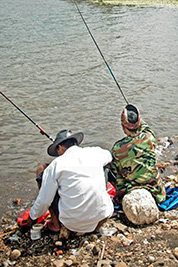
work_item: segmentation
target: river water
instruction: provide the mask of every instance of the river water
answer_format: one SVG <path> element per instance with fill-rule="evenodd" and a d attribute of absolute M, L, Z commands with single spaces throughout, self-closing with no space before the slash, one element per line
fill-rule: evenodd
<path fill-rule="evenodd" d="M 54 137 L 59 130 L 69 128 L 74 132 L 83 131 L 85 135 L 83 145 L 98 145 L 110 149 L 115 141 L 124 136 L 120 124 L 120 113 L 126 103 L 102 59 L 86 29 L 72 1 L 62 0 L 0 0 L 0 89 L 49 134 Z M 177 7 L 155 7 L 101 6 L 89 4 L 85 1 L 79 1 L 78 5 L 90 29 L 121 87 L 128 101 L 138 106 L 143 117 L 152 127 L 158 137 L 177 135 L 178 131 L 177 117 L 178 113 L 178 74 L 178 24 Z M 0 118 L 1 122 L 0 135 L 0 162 L 1 166 L 0 183 L 0 215 L 12 206 L 12 199 L 22 198 L 24 204 L 33 200 L 36 195 L 35 170 L 39 162 L 48 162 L 52 159 L 47 155 L 46 149 L 52 142 L 44 136 L 40 135 L 38 129 L 20 113 L 17 109 L 1 96 L 0 101 Z"/>

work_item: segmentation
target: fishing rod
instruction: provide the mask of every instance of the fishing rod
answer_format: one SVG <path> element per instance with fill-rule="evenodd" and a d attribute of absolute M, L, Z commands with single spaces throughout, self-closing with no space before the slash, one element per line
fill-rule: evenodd
<path fill-rule="evenodd" d="M 54 142 L 54 139 L 44 131 L 45 130 L 41 127 L 34 121 L 21 109 L 11 100 L 7 97 L 4 93 L 0 92 L 3 97 L 7 100 L 21 112 L 26 118 L 30 121 L 39 129 L 41 134 L 46 136 L 48 138 L 53 142 Z"/>
<path fill-rule="evenodd" d="M 122 90 L 113 72 L 111 68 L 107 62 L 96 41 L 89 28 L 79 8 L 75 0 L 72 0 L 72 1 L 76 7 L 76 8 L 80 15 L 90 35 L 100 54 L 106 65 L 110 73 L 114 80 L 122 95 L 127 104 L 129 104 L 129 103 Z"/>

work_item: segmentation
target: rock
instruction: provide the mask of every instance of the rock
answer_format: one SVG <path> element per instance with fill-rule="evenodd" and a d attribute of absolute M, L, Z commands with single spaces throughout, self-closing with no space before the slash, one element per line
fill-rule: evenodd
<path fill-rule="evenodd" d="M 166 224 L 162 224 L 162 229 L 165 230 L 170 230 L 171 229 L 171 225 L 164 223 Z"/>
<path fill-rule="evenodd" d="M 165 218 L 166 219 L 163 218 L 159 219 L 159 222 L 162 223 L 167 223 L 169 221 L 167 220 L 169 219 Z"/>
<path fill-rule="evenodd" d="M 133 242 L 133 240 L 127 238 L 122 234 L 118 234 L 117 236 L 121 241 L 124 246 L 128 246 L 132 244 Z"/>
<path fill-rule="evenodd" d="M 176 258 L 178 261 L 178 247 L 177 247 L 173 250 L 173 254 Z"/>
<path fill-rule="evenodd" d="M 91 237 L 92 240 L 94 241 L 98 239 L 98 236 L 96 234 L 92 234 Z"/>
<path fill-rule="evenodd" d="M 118 263 L 114 266 L 117 267 L 128 267 L 128 265 L 124 262 L 122 261 Z"/>
<path fill-rule="evenodd" d="M 60 247 L 62 246 L 62 242 L 60 241 L 56 241 L 55 244 L 55 246 Z"/>
<path fill-rule="evenodd" d="M 8 267 L 9 266 L 9 262 L 8 261 L 4 261 L 2 264 L 3 267 Z"/>
<path fill-rule="evenodd" d="M 148 259 L 152 264 L 155 260 L 155 257 L 150 255 L 149 257 L 148 255 Z"/>
<path fill-rule="evenodd" d="M 94 246 L 92 250 L 93 255 L 95 256 L 99 254 L 100 250 L 97 246 Z"/>
<path fill-rule="evenodd" d="M 21 251 L 17 249 L 14 249 L 11 254 L 10 258 L 12 259 L 10 260 L 17 260 L 21 255 Z"/>
<path fill-rule="evenodd" d="M 108 258 L 107 260 L 99 260 L 97 264 L 97 267 L 101 267 L 102 266 L 107 267 L 111 267 L 111 262 Z"/>
<path fill-rule="evenodd" d="M 69 259 L 73 261 L 73 263 L 77 263 L 77 259 L 76 258 L 74 255 L 70 255 Z"/>
<path fill-rule="evenodd" d="M 88 239 L 89 238 L 85 238 L 81 240 L 80 245 L 80 246 L 84 246 L 88 244 L 89 244 Z"/>
<path fill-rule="evenodd" d="M 113 243 L 121 243 L 121 238 L 118 236 L 119 237 L 113 236 L 112 235 L 111 240 Z"/>
<path fill-rule="evenodd" d="M 13 204 L 18 205 L 20 205 L 22 201 L 22 199 L 20 198 L 16 198 L 18 199 L 13 200 Z"/>
<path fill-rule="evenodd" d="M 171 228 L 174 229 L 178 229 L 178 221 L 175 220 L 171 222 Z"/>
<path fill-rule="evenodd" d="M 62 226 L 60 230 L 60 235 L 59 235 L 61 239 L 65 239 L 68 240 L 70 235 L 70 230 L 69 230 L 64 226 Z"/>
<path fill-rule="evenodd" d="M 136 189 L 125 195 L 122 201 L 123 210 L 125 214 L 129 221 L 130 221 L 134 224 L 139 225 L 149 224 L 154 222 L 155 221 L 159 218 L 159 210 L 157 206 L 155 201 L 150 192 L 149 192 L 145 189 Z"/>
<path fill-rule="evenodd" d="M 86 248 L 87 251 L 89 251 L 91 247 L 90 245 L 87 245 Z"/>
<path fill-rule="evenodd" d="M 12 222 L 12 219 L 4 217 L 2 217 L 2 222 L 4 223 L 8 223 Z"/>
<path fill-rule="evenodd" d="M 64 259 L 60 259 L 62 260 L 55 260 L 52 264 L 53 267 L 60 267 L 64 266 Z"/>
<path fill-rule="evenodd" d="M 73 264 L 73 261 L 69 259 L 70 260 L 66 260 L 65 263 L 65 265 L 70 266 Z"/>
<path fill-rule="evenodd" d="M 101 227 L 99 231 L 101 235 L 110 236 L 111 236 L 118 231 L 117 230 L 115 227 L 113 227 L 108 229 L 108 228 Z"/>
<path fill-rule="evenodd" d="M 126 231 L 128 227 L 125 225 L 121 223 L 115 223 L 115 227 L 121 232 L 124 233 Z"/>

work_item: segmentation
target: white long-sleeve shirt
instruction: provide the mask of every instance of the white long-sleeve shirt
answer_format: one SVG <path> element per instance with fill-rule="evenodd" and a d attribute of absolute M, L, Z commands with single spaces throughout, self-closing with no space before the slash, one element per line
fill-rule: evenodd
<path fill-rule="evenodd" d="M 59 210 L 59 219 L 63 224 L 65 226 L 72 231 L 79 232 L 90 232 L 95 229 L 99 221 L 112 215 L 113 211 L 113 204 L 106 190 L 106 187 L 103 166 L 111 162 L 112 158 L 110 152 L 99 147 L 88 147 L 82 148 L 77 146 L 73 146 L 66 150 L 64 154 L 54 159 L 51 163 L 45 170 L 43 174 L 42 186 L 41 187 L 38 196 L 31 209 L 30 216 L 32 219 L 36 219 L 46 212 L 53 200 L 57 190 L 60 197 L 58 206 Z"/>

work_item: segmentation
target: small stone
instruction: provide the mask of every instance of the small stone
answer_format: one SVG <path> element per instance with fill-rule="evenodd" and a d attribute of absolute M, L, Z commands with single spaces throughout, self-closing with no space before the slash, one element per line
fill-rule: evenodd
<path fill-rule="evenodd" d="M 86 240 L 83 242 L 83 246 L 87 246 L 89 244 L 88 240 Z"/>
<path fill-rule="evenodd" d="M 70 235 L 70 230 L 68 229 L 64 226 L 62 226 L 60 230 L 60 238 L 63 239 L 64 239 L 68 240 Z"/>
<path fill-rule="evenodd" d="M 94 234 L 91 236 L 91 238 L 93 241 L 98 239 L 98 236 Z"/>
<path fill-rule="evenodd" d="M 86 248 L 87 251 L 89 251 L 91 247 L 90 245 L 87 245 Z"/>
<path fill-rule="evenodd" d="M 151 263 L 155 262 L 155 257 L 150 255 L 149 257 L 148 255 L 148 259 Z"/>
<path fill-rule="evenodd" d="M 152 234 L 151 239 L 155 239 L 155 237 L 157 236 L 153 235 Z"/>
<path fill-rule="evenodd" d="M 147 239 L 144 239 L 143 242 L 146 246 L 148 243 L 149 243 Z"/>
<path fill-rule="evenodd" d="M 65 263 L 67 266 L 71 266 L 73 263 L 73 261 L 71 260 L 66 260 Z"/>
<path fill-rule="evenodd" d="M 2 222 L 7 223 L 13 222 L 12 221 L 12 219 L 4 217 L 2 217 Z"/>
<path fill-rule="evenodd" d="M 117 232 L 117 229 L 114 227 L 108 229 L 108 228 L 101 227 L 99 230 L 100 234 L 103 235 L 107 236 L 111 236 Z"/>
<path fill-rule="evenodd" d="M 163 219 L 165 218 L 160 218 L 158 221 L 161 223 L 167 223 L 168 221 L 168 219 L 167 218 Z"/>
<path fill-rule="evenodd" d="M 13 199 L 13 204 L 20 205 L 22 201 L 22 199 L 18 198 L 14 200 Z"/>
<path fill-rule="evenodd" d="M 113 236 L 112 235 L 111 240 L 112 242 L 117 243 L 121 243 L 121 238 L 118 236 L 119 237 Z"/>
<path fill-rule="evenodd" d="M 73 261 L 75 263 L 77 263 L 77 260 L 75 256 L 74 255 L 70 255 L 69 259 Z"/>
<path fill-rule="evenodd" d="M 176 258 L 178 261 L 178 247 L 177 247 L 173 250 L 173 254 Z"/>
<path fill-rule="evenodd" d="M 10 256 L 11 260 L 17 260 L 21 255 L 21 251 L 17 249 L 14 249 L 11 254 L 11 258 Z"/>
<path fill-rule="evenodd" d="M 94 246 L 92 250 L 92 252 L 94 256 L 98 255 L 100 250 L 99 249 L 97 246 Z"/>
<path fill-rule="evenodd" d="M 168 249 L 165 251 L 169 254 L 171 254 L 172 251 Z"/>
<path fill-rule="evenodd" d="M 88 240 L 89 239 L 85 238 L 81 240 L 80 245 L 81 246 L 85 246 L 83 245 L 87 243 L 85 242 L 88 242 L 87 245 L 89 243 Z"/>
<path fill-rule="evenodd" d="M 57 260 L 53 261 L 52 266 L 55 267 L 60 267 L 64 266 L 64 259 L 60 259 L 62 260 Z"/>
<path fill-rule="evenodd" d="M 171 226 L 170 225 L 165 223 L 166 224 L 162 224 L 162 229 L 165 230 L 170 230 L 171 228 Z"/>
<path fill-rule="evenodd" d="M 116 223 L 115 226 L 119 231 L 123 233 L 127 230 L 127 226 L 121 223 Z"/>
<path fill-rule="evenodd" d="M 178 222 L 174 220 L 174 221 L 171 222 L 171 228 L 174 229 L 178 229 Z"/>
<path fill-rule="evenodd" d="M 78 253 L 77 249 L 71 249 L 70 252 L 72 255 L 79 255 L 79 251 Z"/>
<path fill-rule="evenodd" d="M 97 267 L 101 267 L 102 266 L 107 267 L 111 267 L 110 263 L 111 265 L 111 261 L 108 259 L 106 260 L 99 260 L 97 263 Z"/>
<path fill-rule="evenodd" d="M 124 262 L 122 261 L 118 263 L 114 266 L 117 267 L 128 267 L 128 265 Z"/>
<path fill-rule="evenodd" d="M 58 247 L 62 246 L 62 242 L 60 241 L 56 241 L 55 244 L 55 246 L 59 246 Z"/>
<path fill-rule="evenodd" d="M 128 246 L 132 244 L 133 242 L 133 240 L 131 239 L 126 238 L 123 234 L 119 234 L 118 233 L 117 238 L 119 238 L 124 246 Z"/>

